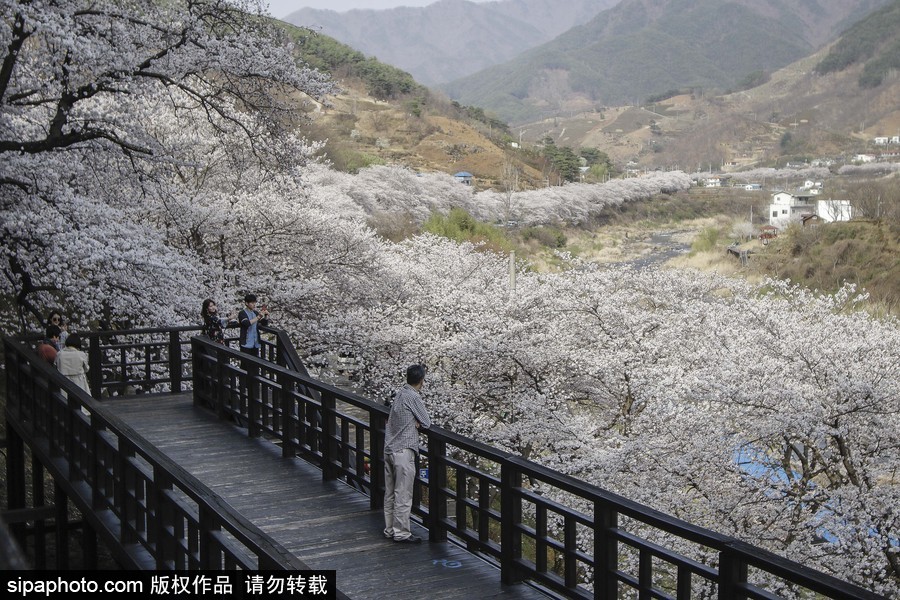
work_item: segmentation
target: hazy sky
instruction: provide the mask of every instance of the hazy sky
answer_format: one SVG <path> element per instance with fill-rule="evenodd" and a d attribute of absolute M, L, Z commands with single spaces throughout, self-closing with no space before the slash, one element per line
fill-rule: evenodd
<path fill-rule="evenodd" d="M 437 0 L 268 0 L 270 13 L 274 16 L 279 18 L 284 17 L 295 11 L 305 7 L 334 10 L 340 12 L 358 8 L 371 9 L 382 9 L 400 6 L 425 6 L 433 3 Z M 482 2 L 490 0 L 469 0 L 476 2 Z"/>

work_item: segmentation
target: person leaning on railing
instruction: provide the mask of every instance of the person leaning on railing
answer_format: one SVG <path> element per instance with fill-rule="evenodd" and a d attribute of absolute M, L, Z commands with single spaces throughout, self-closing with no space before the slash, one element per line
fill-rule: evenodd
<path fill-rule="evenodd" d="M 413 499 L 413 490 L 416 474 L 415 461 L 419 446 L 418 429 L 431 427 L 431 421 L 420 394 L 426 374 L 425 365 L 417 364 L 408 367 L 406 378 L 408 382 L 395 393 L 385 431 L 384 461 L 385 465 L 385 491 L 384 506 L 385 528 L 383 532 L 385 537 L 399 543 L 420 543 L 423 539 L 412 534 L 410 528 L 410 515 Z"/>

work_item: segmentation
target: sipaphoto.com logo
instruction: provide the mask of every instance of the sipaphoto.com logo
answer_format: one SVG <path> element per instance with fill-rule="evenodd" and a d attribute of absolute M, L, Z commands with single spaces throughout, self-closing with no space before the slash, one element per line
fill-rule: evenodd
<path fill-rule="evenodd" d="M 23 597 L 33 596 L 37 595 L 47 597 L 57 595 L 111 593 L 123 594 L 134 593 L 139 594 L 143 592 L 143 582 L 139 580 L 123 580 L 118 578 L 101 580 L 89 576 L 71 574 L 49 577 L 35 573 L 28 573 L 7 579 L 5 587 L 8 593 Z"/>

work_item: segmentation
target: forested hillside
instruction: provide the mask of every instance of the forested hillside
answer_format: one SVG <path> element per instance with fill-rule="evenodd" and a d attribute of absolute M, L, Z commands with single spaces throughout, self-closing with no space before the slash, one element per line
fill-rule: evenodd
<path fill-rule="evenodd" d="M 866 88 L 876 87 L 881 84 L 890 71 L 900 69 L 900 2 L 895 1 L 887 6 L 877 11 L 848 30 L 834 47 L 816 68 L 817 73 L 826 74 L 843 70 L 855 64 L 861 64 L 865 67 L 859 77 L 859 86 Z"/>
<path fill-rule="evenodd" d="M 374 98 L 382 100 L 395 99 L 408 95 L 423 96 L 429 94 L 428 90 L 417 82 L 409 73 L 371 57 L 367 57 L 360 52 L 327 36 L 305 27 L 295 27 L 285 26 L 285 30 L 295 43 L 300 60 L 314 68 L 321 70 L 341 79 L 359 79 L 364 85 L 367 93 Z"/>

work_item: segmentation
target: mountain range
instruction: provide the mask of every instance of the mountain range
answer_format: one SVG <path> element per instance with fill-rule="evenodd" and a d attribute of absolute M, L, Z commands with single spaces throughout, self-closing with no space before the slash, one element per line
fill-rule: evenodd
<path fill-rule="evenodd" d="M 637 104 L 652 96 L 687 89 L 721 92 L 755 84 L 762 76 L 817 51 L 861 18 L 892 0 L 574 0 L 562 4 L 553 0 L 509 0 L 476 4 L 462 0 L 442 0 L 426 7 L 336 12 L 305 9 L 286 17 L 289 22 L 315 27 L 358 50 L 412 73 L 420 83 L 438 87 L 459 103 L 482 107 L 501 119 L 516 124 L 613 105 Z"/>
<path fill-rule="evenodd" d="M 400 7 L 386 10 L 356 9 L 341 13 L 331 10 L 304 8 L 288 15 L 282 20 L 295 25 L 309 27 L 350 46 L 358 51 L 409 72 L 420 83 L 431 86 L 461 78 L 493 65 L 507 61 L 528 49 L 548 41 L 616 4 L 619 0 L 508 0 L 479 3 L 462 0 L 441 0 L 424 7 Z"/>
<path fill-rule="evenodd" d="M 874 146 L 876 136 L 900 136 L 900 12 L 900 0 L 878 9 L 846 31 L 835 43 L 761 78 L 754 86 L 724 94 L 681 93 L 664 95 L 640 106 L 622 106 L 530 122 L 518 128 L 529 142 L 537 142 L 549 136 L 559 145 L 602 148 L 619 164 L 634 162 L 647 168 L 672 167 L 690 169 L 724 166 L 731 170 L 752 167 L 784 165 L 789 162 L 806 163 L 814 159 L 844 156 L 844 161 L 858 153 L 876 153 L 898 149 Z"/>
<path fill-rule="evenodd" d="M 727 2 L 720 0 L 622 0 L 618 5 L 566 33 L 509 61 L 442 87 L 450 96 L 463 103 L 485 106 L 507 121 L 518 122 L 544 116 L 570 113 L 605 105 L 638 104 L 650 96 L 678 89 L 697 88 L 720 91 L 739 86 L 744 80 L 753 80 L 756 73 L 772 71 L 807 56 L 838 35 L 852 21 L 887 3 L 882 0 L 746 0 Z"/>
<path fill-rule="evenodd" d="M 328 155 L 339 169 L 353 172 L 368 164 L 403 164 L 417 169 L 472 172 L 482 185 L 495 185 L 509 160 L 530 162 L 541 154 L 535 151 L 549 136 L 558 147 L 595 148 L 607 154 L 618 168 L 633 164 L 646 168 L 707 169 L 723 165 L 732 170 L 806 162 L 818 157 L 847 157 L 884 150 L 873 143 L 876 137 L 900 133 L 900 0 L 893 0 L 847 29 L 835 42 L 784 67 L 754 77 L 731 91 L 685 89 L 668 91 L 638 104 L 610 105 L 523 122 L 511 128 L 478 107 L 462 105 L 417 84 L 407 73 L 369 58 L 329 37 L 285 24 L 297 41 L 301 59 L 336 76 L 345 91 L 330 108 L 313 112 L 316 137 L 329 140 Z M 540 164 L 524 166 L 525 180 L 539 182 Z M 819 31 L 820 40 L 830 37 Z"/>

